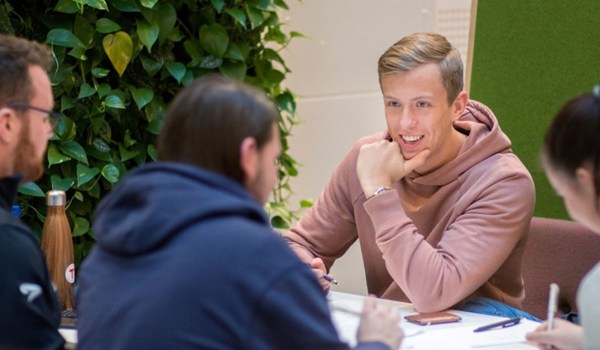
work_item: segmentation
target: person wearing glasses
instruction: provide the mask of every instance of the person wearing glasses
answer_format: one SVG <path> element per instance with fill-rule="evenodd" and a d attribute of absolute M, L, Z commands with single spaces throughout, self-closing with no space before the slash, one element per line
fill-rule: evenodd
<path fill-rule="evenodd" d="M 542 163 L 547 176 L 556 193 L 563 198 L 566 209 L 572 219 L 581 223 L 600 235 L 600 137 L 600 85 L 596 85 L 592 91 L 573 98 L 562 107 L 555 117 L 546 133 L 542 150 Z M 545 321 L 536 331 L 527 335 L 527 339 L 538 344 L 540 349 L 550 348 L 567 350 L 576 349 L 592 350 L 600 347 L 600 268 L 600 262 L 583 278 L 578 291 L 577 300 L 581 326 L 561 319 L 554 319 L 554 326 L 552 330 L 547 330 L 548 325 Z"/>
<path fill-rule="evenodd" d="M 53 126 L 57 123 L 59 115 L 51 111 L 54 103 L 50 80 L 46 72 L 51 62 L 51 55 L 47 47 L 39 43 L 12 36 L 0 35 L 0 123 L 0 209 L 0 349 L 64 349 L 64 341 L 58 330 L 60 319 L 60 307 L 57 296 L 52 286 L 43 255 L 39 247 L 39 242 L 29 228 L 11 214 L 11 207 L 15 200 L 18 184 L 38 179 L 44 172 L 43 162 L 49 138 L 53 135 Z"/>

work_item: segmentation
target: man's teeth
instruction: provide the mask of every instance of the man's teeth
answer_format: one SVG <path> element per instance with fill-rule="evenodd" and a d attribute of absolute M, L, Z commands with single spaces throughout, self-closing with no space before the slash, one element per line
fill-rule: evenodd
<path fill-rule="evenodd" d="M 402 139 L 406 142 L 415 142 L 421 139 L 423 137 L 421 136 L 402 136 Z"/>

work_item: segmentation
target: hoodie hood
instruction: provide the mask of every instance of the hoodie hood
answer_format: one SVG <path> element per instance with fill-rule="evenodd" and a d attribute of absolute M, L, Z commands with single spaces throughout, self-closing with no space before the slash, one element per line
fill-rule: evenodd
<path fill-rule="evenodd" d="M 263 209 L 242 185 L 227 177 L 194 166 L 178 163 L 158 162 L 148 164 L 129 173 L 101 203 L 96 211 L 94 219 L 94 229 L 98 244 L 107 251 L 119 255 L 138 255 L 155 249 L 196 222 L 210 218 L 232 215 L 241 216 L 267 225 L 268 221 Z"/>
<path fill-rule="evenodd" d="M 488 107 L 481 103 L 473 100 L 469 100 L 465 111 L 454 123 L 454 127 L 460 130 L 464 130 L 468 135 L 467 139 L 457 157 L 431 173 L 421 176 L 413 172 L 407 176 L 408 180 L 416 184 L 426 185 L 443 186 L 453 181 L 460 175 L 485 159 L 498 154 L 507 153 L 511 153 L 511 141 L 501 130 L 497 120 L 493 113 Z"/>

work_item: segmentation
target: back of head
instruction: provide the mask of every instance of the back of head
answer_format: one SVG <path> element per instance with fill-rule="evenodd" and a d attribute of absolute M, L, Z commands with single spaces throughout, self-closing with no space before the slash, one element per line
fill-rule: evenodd
<path fill-rule="evenodd" d="M 567 102 L 556 115 L 545 135 L 542 154 L 544 164 L 556 171 L 570 177 L 575 177 L 576 169 L 587 164 L 592 166 L 596 191 L 596 195 L 600 198 L 600 136 L 600 84 L 594 88 L 594 93 L 587 93 L 576 97 Z"/>
<path fill-rule="evenodd" d="M 0 106 L 12 103 L 27 103 L 32 97 L 33 93 L 28 70 L 30 66 L 39 66 L 48 71 L 52 61 L 52 57 L 47 47 L 42 44 L 22 38 L 0 34 L 0 82 Z"/>
<path fill-rule="evenodd" d="M 214 74 L 201 77 L 180 92 L 170 104 L 159 139 L 158 148 L 158 156 L 160 160 L 187 163 L 225 175 L 243 184 L 244 176 L 240 166 L 240 147 L 244 139 L 248 137 L 254 138 L 259 149 L 273 138 L 272 125 L 277 122 L 278 112 L 271 100 L 261 91 L 238 81 Z"/>
<path fill-rule="evenodd" d="M 449 43 L 445 37 L 436 33 L 414 33 L 401 39 L 385 51 L 378 61 L 378 72 L 380 78 L 385 75 L 400 73 L 408 71 L 419 65 L 433 63 L 439 66 L 442 77 L 442 82 L 448 94 L 448 104 L 452 103 L 463 89 L 463 66 L 459 51 Z"/>

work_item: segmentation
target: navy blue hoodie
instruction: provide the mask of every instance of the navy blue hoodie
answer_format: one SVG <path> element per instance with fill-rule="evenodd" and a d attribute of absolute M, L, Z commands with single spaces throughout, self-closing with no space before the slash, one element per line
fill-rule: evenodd
<path fill-rule="evenodd" d="M 271 230 L 263 209 L 241 185 L 226 177 L 188 165 L 162 162 L 147 165 L 130 173 L 103 201 L 96 212 L 94 226 L 97 244 L 82 265 L 77 296 L 79 341 L 78 350 L 102 349 L 346 349 L 347 345 L 339 341 L 330 317 L 325 297 L 313 273 L 307 265 L 300 261 L 279 236 Z"/>

